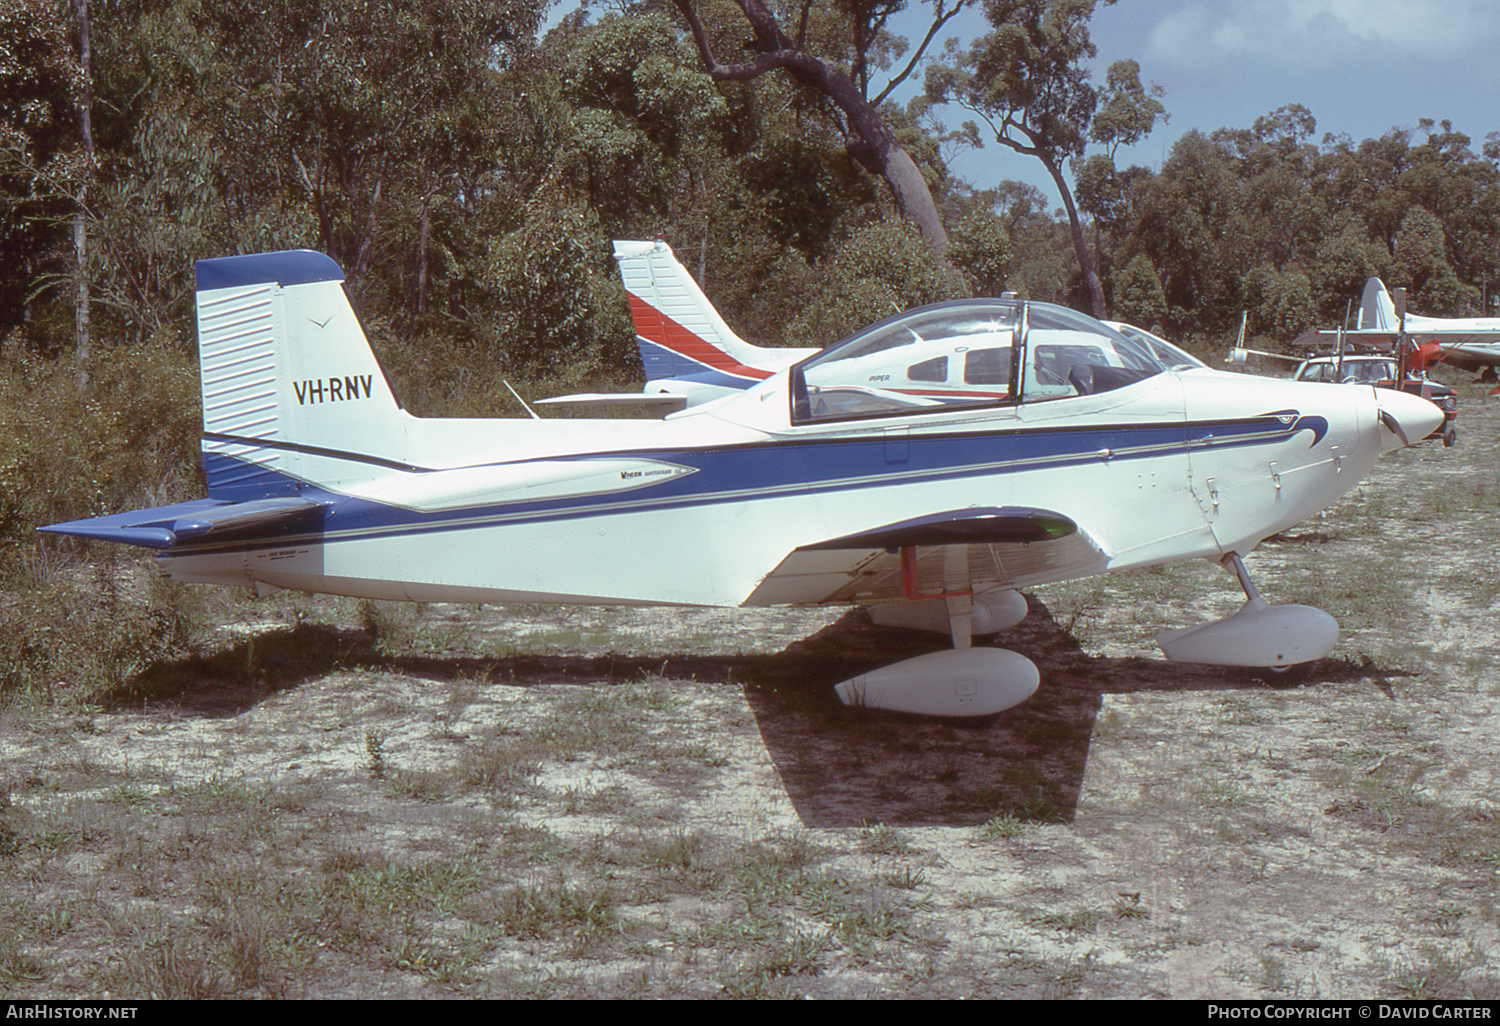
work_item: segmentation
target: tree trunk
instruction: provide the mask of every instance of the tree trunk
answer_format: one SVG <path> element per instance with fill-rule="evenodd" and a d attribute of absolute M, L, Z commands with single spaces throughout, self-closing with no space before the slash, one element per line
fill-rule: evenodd
<path fill-rule="evenodd" d="M 886 158 L 884 177 L 891 187 L 899 209 L 903 216 L 915 226 L 940 259 L 947 262 L 948 240 L 941 216 L 938 212 L 924 177 L 915 162 L 903 148 L 894 143 Z"/>
<path fill-rule="evenodd" d="M 86 210 L 94 164 L 94 147 L 91 122 L 91 59 L 87 0 L 73 0 L 79 35 L 79 58 L 83 76 L 83 94 L 80 100 L 80 130 L 85 159 L 85 164 L 75 197 L 77 206 L 72 223 L 76 282 L 75 305 L 75 355 L 79 365 L 78 376 L 80 385 L 86 385 L 88 380 L 86 365 L 90 355 L 90 294 L 87 273 L 87 237 Z"/>
<path fill-rule="evenodd" d="M 1063 200 L 1069 220 L 1070 230 L 1076 254 L 1089 296 L 1093 315 L 1097 319 L 1103 320 L 1107 314 L 1101 282 L 1088 249 L 1087 243 L 1072 196 L 1060 169 L 1053 161 L 1044 159 L 1044 164 L 1054 181 Z"/>
<path fill-rule="evenodd" d="M 942 262 L 947 265 L 948 241 L 942 220 L 917 164 L 898 143 L 874 104 L 870 103 L 856 84 L 834 62 L 807 52 L 784 34 L 769 11 L 759 0 L 736 0 L 755 32 L 758 49 L 764 51 L 751 61 L 728 66 L 718 62 L 691 0 L 673 0 L 692 30 L 700 55 L 709 74 L 715 81 L 745 81 L 774 70 L 784 70 L 800 83 L 823 94 L 836 105 L 848 120 L 850 135 L 845 148 L 865 169 L 887 181 L 902 216 L 914 225 Z"/>

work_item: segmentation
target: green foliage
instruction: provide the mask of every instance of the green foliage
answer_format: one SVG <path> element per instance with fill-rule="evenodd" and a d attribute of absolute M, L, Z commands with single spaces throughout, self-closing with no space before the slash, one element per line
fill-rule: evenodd
<path fill-rule="evenodd" d="M 1397 281 L 1408 282 L 1408 301 L 1433 314 L 1444 315 L 1458 312 L 1478 298 L 1477 291 L 1461 284 L 1448 261 L 1446 241 L 1443 225 L 1434 214 L 1420 206 L 1413 206 L 1404 216 L 1396 240 L 1391 272 Z"/>
<path fill-rule="evenodd" d="M 823 343 L 897 310 L 957 295 L 1006 291 L 1086 309 L 1093 299 L 1079 260 L 1097 261 L 1117 315 L 1181 338 L 1224 336 L 1248 309 L 1255 331 L 1274 340 L 1337 321 L 1370 274 L 1407 289 L 1418 313 L 1473 313 L 1484 286 L 1500 277 L 1500 143 L 1479 152 L 1450 123 L 1430 121 L 1374 139 L 1317 138 L 1313 112 L 1291 103 L 1242 127 L 1184 134 L 1160 169 L 1116 168 L 1113 155 L 1166 119 L 1159 93 L 1134 59 L 1111 63 L 1101 83 L 1089 79 L 1090 19 L 1100 0 L 1010 0 L 989 5 L 993 31 L 930 70 L 928 96 L 958 97 L 1014 143 L 1071 178 L 1081 222 L 1072 227 L 1045 193 L 1012 181 L 978 192 L 946 174 L 944 147 L 986 139 L 977 121 L 949 134 L 922 103 L 880 114 L 933 193 L 950 236 L 949 268 L 939 267 L 896 219 L 891 190 L 852 155 L 850 126 L 815 89 L 784 73 L 716 84 L 683 26 L 661 5 L 597 17 L 575 12 L 539 40 L 540 0 L 423 0 L 416 4 L 166 0 L 93 9 L 96 162 L 85 210 L 95 345 L 152 355 L 89 368 L 90 394 L 69 394 L 73 368 L 48 377 L 35 366 L 1 387 L 0 478 L 15 485 L 0 502 L 0 539 L 18 539 L 37 521 L 119 508 L 140 492 L 175 496 L 193 491 L 191 368 L 185 363 L 166 403 L 134 396 L 119 375 L 144 374 L 149 392 L 165 386 L 166 353 L 192 350 L 192 260 L 208 255 L 305 246 L 329 251 L 346 269 L 354 302 L 410 408 L 428 414 L 517 415 L 503 376 L 529 396 L 582 386 L 616 388 L 636 371 L 631 322 L 608 247 L 612 238 L 666 237 L 736 329 L 762 343 Z M 77 103 L 84 85 L 61 6 L 36 0 L 0 0 L 0 287 L 9 298 L 0 327 L 20 325 L 9 350 L 57 356 L 72 348 L 72 249 L 68 231 L 81 169 Z M 809 7 L 808 47 L 839 59 L 858 89 L 905 57 L 885 20 L 895 7 Z M 724 61 L 744 59 L 747 25 L 733 5 L 698 4 L 707 34 Z M 40 451 L 60 423 L 77 444 L 54 455 Z"/>
<path fill-rule="evenodd" d="M 1150 330 L 1163 322 L 1167 312 L 1166 300 L 1160 277 L 1145 255 L 1138 254 L 1115 278 L 1114 310 L 1119 319 Z"/>
<path fill-rule="evenodd" d="M 1159 172 L 1138 177 L 1129 189 L 1129 217 L 1115 229 L 1116 259 L 1126 262 L 1144 253 L 1159 271 L 1169 309 L 1167 328 L 1180 334 L 1231 330 L 1241 311 L 1250 310 L 1258 330 L 1286 340 L 1306 327 L 1338 324 L 1368 277 L 1380 274 L 1390 285 L 1408 287 L 1412 308 L 1424 314 L 1455 315 L 1477 312 L 1479 285 L 1495 278 L 1500 260 L 1492 242 L 1500 228 L 1500 150 L 1476 158 L 1463 134 L 1426 121 L 1416 130 L 1397 130 L 1357 145 L 1345 137 L 1326 137 L 1320 146 L 1310 143 L 1316 124 L 1311 112 L 1295 103 L 1256 120 L 1251 129 L 1190 132 L 1180 138 Z"/>
<path fill-rule="evenodd" d="M 44 275 L 57 274 L 63 265 L 57 260 L 67 237 L 62 220 L 72 208 L 72 196 L 84 167 L 78 135 L 78 105 L 84 87 L 83 71 L 73 51 L 61 5 L 43 0 L 0 0 L 0 291 L 9 301 L 0 305 L 0 335 L 26 319 L 32 296 Z"/>
<path fill-rule="evenodd" d="M 869 324 L 909 308 L 966 295 L 966 286 L 946 273 L 918 233 L 905 221 L 892 219 L 856 232 L 824 269 L 803 311 L 788 328 L 788 338 L 802 345 L 824 345 Z"/>
<path fill-rule="evenodd" d="M 23 356 L 11 349 L 14 360 L 0 368 L 0 546 L 19 543 L 38 524 L 98 515 L 128 507 L 184 500 L 197 490 L 197 438 L 200 420 L 196 366 L 183 357 L 169 334 L 139 349 L 103 354 L 85 368 Z M 87 371 L 86 381 L 80 381 L 80 369 Z"/>
<path fill-rule="evenodd" d="M 1004 221 L 991 210 L 979 209 L 967 215 L 950 235 L 949 261 L 964 273 L 975 296 L 995 296 L 1006 290 L 1009 276 L 1016 262 Z"/>
<path fill-rule="evenodd" d="M 794 248 L 812 263 L 827 258 L 842 240 L 836 228 L 847 219 L 852 209 L 875 200 L 869 181 L 848 157 L 819 141 L 790 136 L 777 136 L 768 139 L 738 163 L 738 179 L 749 194 L 758 197 L 757 204 L 771 240 L 777 245 Z"/>
<path fill-rule="evenodd" d="M 478 332 L 505 371 L 571 366 L 585 373 L 598 370 L 610 352 L 619 364 L 634 333 L 621 315 L 626 309 L 624 295 L 590 211 L 578 206 L 557 208 L 539 200 L 519 230 L 491 240 L 478 278 L 495 311 L 481 323 Z"/>
<path fill-rule="evenodd" d="M 14 703 L 60 702 L 85 707 L 128 698 L 124 690 L 135 675 L 152 663 L 184 654 L 200 621 L 192 596 L 181 587 L 165 581 L 154 567 L 143 568 L 127 561 L 107 560 L 95 565 L 91 576 L 54 573 L 41 580 L 10 581 L 0 609 L 0 706 Z"/>
<path fill-rule="evenodd" d="M 1247 276 L 1245 284 L 1245 301 L 1250 310 L 1250 329 L 1254 332 L 1285 339 L 1294 337 L 1316 324 L 1310 280 L 1300 269 L 1289 269 L 1284 273 L 1263 265 L 1252 270 Z"/>

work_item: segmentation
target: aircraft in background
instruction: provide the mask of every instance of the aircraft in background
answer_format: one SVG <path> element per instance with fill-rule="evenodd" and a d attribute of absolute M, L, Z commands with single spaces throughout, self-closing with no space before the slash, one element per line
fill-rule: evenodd
<path fill-rule="evenodd" d="M 643 408 L 663 415 L 747 390 L 813 352 L 816 348 L 773 348 L 756 346 L 740 338 L 725 322 L 664 241 L 614 241 L 614 253 L 627 292 L 646 383 L 640 393 L 584 393 L 538 400 L 533 405 Z"/>
<path fill-rule="evenodd" d="M 1444 318 L 1419 316 L 1405 311 L 1404 290 L 1398 289 L 1399 303 L 1378 277 L 1370 277 L 1363 290 L 1357 328 L 1342 332 L 1343 341 L 1389 349 L 1403 336 L 1412 340 L 1416 347 L 1411 359 L 1412 368 L 1420 370 L 1440 362 L 1454 365 L 1471 372 L 1482 371 L 1487 381 L 1496 380 L 1496 367 L 1500 367 L 1500 318 Z M 1339 331 L 1320 330 L 1303 333 L 1293 345 L 1325 343 L 1339 336 Z"/>
<path fill-rule="evenodd" d="M 1260 542 L 1330 504 L 1370 471 L 1379 455 L 1433 430 L 1443 414 L 1428 401 L 1396 391 L 1299 384 L 1195 368 L 1172 370 L 1148 347 L 1070 309 L 1010 298 L 948 302 L 904 312 L 762 375 L 720 398 L 656 420 L 423 419 L 398 403 L 346 297 L 341 269 L 323 254 L 300 251 L 201 260 L 195 267 L 208 498 L 44 527 L 42 531 L 147 547 L 175 581 L 413 601 L 707 606 L 862 605 L 878 622 L 945 632 L 953 645 L 837 684 L 844 703 L 932 715 L 983 718 L 1026 700 L 1039 687 L 1038 667 L 1019 653 L 972 645 L 972 637 L 1009 628 L 1027 614 L 1019 588 L 1198 557 L 1219 562 L 1236 575 L 1248 599 L 1237 613 L 1213 623 L 1162 632 L 1156 640 L 1172 660 L 1278 668 L 1326 656 L 1339 629 L 1328 614 L 1308 606 L 1267 604 L 1240 559 Z"/>

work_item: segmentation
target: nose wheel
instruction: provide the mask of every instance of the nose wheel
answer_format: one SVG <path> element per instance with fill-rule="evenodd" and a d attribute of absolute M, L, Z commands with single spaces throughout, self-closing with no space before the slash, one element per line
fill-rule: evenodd
<path fill-rule="evenodd" d="M 1338 624 L 1325 612 L 1305 605 L 1270 605 L 1259 593 L 1237 553 L 1228 553 L 1221 563 L 1236 575 L 1248 599 L 1236 614 L 1202 626 L 1163 631 L 1155 638 L 1165 654 L 1174 661 L 1270 669 L 1288 669 L 1320 659 L 1331 651 L 1338 639 Z"/>

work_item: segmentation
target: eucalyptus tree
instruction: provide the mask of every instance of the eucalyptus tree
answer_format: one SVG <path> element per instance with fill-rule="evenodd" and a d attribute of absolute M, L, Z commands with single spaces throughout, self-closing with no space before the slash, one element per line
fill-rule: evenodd
<path fill-rule="evenodd" d="M 206 11 L 224 59 L 240 75 L 234 121 L 221 122 L 222 131 L 263 154 L 279 189 L 300 191 L 315 218 L 317 244 L 342 264 L 357 292 L 377 265 L 385 265 L 386 277 L 407 280 L 413 309 L 422 310 L 432 203 L 461 190 L 474 176 L 470 164 L 483 159 L 488 143 L 484 129 L 494 74 L 533 41 L 545 0 L 430 0 L 394 5 L 376 0 L 227 0 Z M 386 222 L 391 217 L 417 229 L 393 252 Z M 235 171 L 246 180 L 265 172 L 241 163 Z M 395 275 L 395 266 L 408 268 L 406 275 Z"/>
<path fill-rule="evenodd" d="M 75 193 L 84 176 L 85 157 L 79 134 L 79 110 L 86 92 L 84 70 L 70 41 L 69 27 L 60 8 L 49 0 L 0 0 L 0 296 L 0 335 L 29 317 L 38 284 L 46 274 L 58 281 L 67 274 L 60 252 L 65 244 L 64 220 L 75 210 Z"/>
<path fill-rule="evenodd" d="M 1100 278 L 1086 242 L 1078 207 L 1064 172 L 1066 165 L 1085 153 L 1102 92 L 1092 84 L 1087 64 L 1098 52 L 1090 37 L 1089 22 L 1099 4 L 1111 5 L 1115 0 L 984 0 L 985 15 L 994 30 L 973 41 L 966 51 L 949 51 L 949 64 L 927 69 L 927 92 L 932 102 L 956 102 L 982 117 L 997 143 L 1042 161 L 1056 187 L 1067 213 L 1073 245 L 1094 314 L 1105 317 L 1106 303 Z M 1111 69 L 1105 120 L 1095 138 L 1110 149 L 1142 138 L 1166 112 L 1140 85 L 1137 68 L 1118 62 Z"/>
<path fill-rule="evenodd" d="M 715 81 L 744 82 L 782 70 L 801 88 L 818 98 L 843 137 L 845 150 L 867 171 L 885 180 L 903 217 L 910 221 L 940 258 L 946 255 L 949 240 L 928 181 L 881 109 L 897 87 L 911 76 L 941 29 L 966 6 L 967 0 L 935 0 L 930 25 L 903 65 L 874 96 L 873 74 L 902 52 L 906 41 L 898 41 L 890 31 L 891 19 L 906 8 L 906 0 L 803 0 L 787 14 L 797 19 L 792 33 L 762 0 L 734 0 L 743 18 L 742 23 L 710 25 L 704 20 L 702 0 L 672 0 L 689 26 L 702 61 Z"/>

